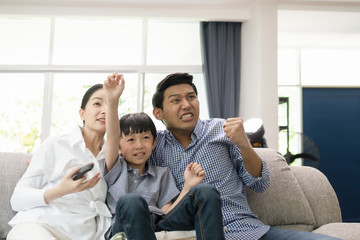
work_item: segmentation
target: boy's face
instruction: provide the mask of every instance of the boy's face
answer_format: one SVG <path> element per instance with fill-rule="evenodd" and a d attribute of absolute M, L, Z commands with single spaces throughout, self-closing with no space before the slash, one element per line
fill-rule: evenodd
<path fill-rule="evenodd" d="M 150 156 L 152 152 L 156 145 L 156 138 L 155 141 L 150 131 L 139 133 L 131 133 L 126 136 L 122 133 L 120 140 L 120 151 L 122 155 L 132 168 L 138 169 L 144 167 L 147 160 Z"/>
<path fill-rule="evenodd" d="M 199 102 L 196 94 L 194 90 L 191 85 L 187 84 L 178 84 L 180 85 L 175 85 L 168 88 L 164 91 L 163 109 L 155 108 L 153 112 L 155 117 L 159 120 L 163 120 L 166 127 L 169 131 L 176 130 L 187 131 L 192 132 L 196 125 L 198 121 L 199 117 Z"/>

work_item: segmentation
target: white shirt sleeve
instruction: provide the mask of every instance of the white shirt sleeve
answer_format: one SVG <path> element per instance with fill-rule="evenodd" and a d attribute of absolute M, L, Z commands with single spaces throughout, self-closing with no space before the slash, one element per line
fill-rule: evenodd
<path fill-rule="evenodd" d="M 46 205 L 44 197 L 45 190 L 50 187 L 46 187 L 46 183 L 48 182 L 48 174 L 44 171 L 52 169 L 56 167 L 53 163 L 52 159 L 55 159 L 55 157 L 51 150 L 54 147 L 51 147 L 48 141 L 45 141 L 39 148 L 37 152 L 33 156 L 30 164 L 22 177 L 18 182 L 15 188 L 12 196 L 10 202 L 12 207 L 14 211 L 26 210 L 37 207 Z M 50 165 L 54 165 L 51 168 Z"/>

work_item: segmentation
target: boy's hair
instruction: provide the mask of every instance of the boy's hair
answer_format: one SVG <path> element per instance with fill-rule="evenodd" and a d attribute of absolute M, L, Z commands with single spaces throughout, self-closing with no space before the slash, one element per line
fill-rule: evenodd
<path fill-rule="evenodd" d="M 166 89 L 172 86 L 182 84 L 188 84 L 193 88 L 196 95 L 198 94 L 197 89 L 193 82 L 193 76 L 187 73 L 174 73 L 165 77 L 162 81 L 157 84 L 156 91 L 153 96 L 152 100 L 152 104 L 154 108 L 158 108 L 163 109 L 163 107 L 164 93 Z"/>
<path fill-rule="evenodd" d="M 137 113 L 127 114 L 121 117 L 119 121 L 120 125 L 120 135 L 121 137 L 123 133 L 126 136 L 132 133 L 140 133 L 148 131 L 150 131 L 152 135 L 154 140 L 156 139 L 156 128 L 154 123 L 150 117 L 145 113 L 141 112 L 142 113 Z"/>

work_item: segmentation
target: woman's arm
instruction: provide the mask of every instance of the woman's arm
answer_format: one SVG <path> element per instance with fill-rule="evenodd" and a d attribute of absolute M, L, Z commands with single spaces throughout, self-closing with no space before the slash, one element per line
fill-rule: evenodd
<path fill-rule="evenodd" d="M 119 153 L 120 131 L 119 121 L 118 114 L 118 105 L 119 99 L 125 87 L 124 78 L 122 74 L 113 73 L 115 74 L 110 75 L 104 83 L 104 87 L 106 98 L 106 127 L 107 131 L 106 144 L 106 171 L 109 172 L 112 168 L 116 162 Z"/>
<path fill-rule="evenodd" d="M 45 190 L 44 195 L 44 200 L 47 204 L 54 200 L 63 196 L 69 194 L 82 191 L 93 187 L 98 183 L 101 178 L 100 173 L 95 174 L 92 178 L 86 181 L 86 175 L 85 175 L 77 180 L 72 180 L 72 176 L 82 167 L 80 166 L 73 169 L 66 175 L 65 176 L 59 184 L 53 188 L 52 188 Z"/>
<path fill-rule="evenodd" d="M 87 181 L 85 176 L 77 181 L 72 180 L 71 176 L 81 167 L 79 166 L 73 169 L 62 179 L 60 183 L 51 188 L 50 180 L 54 184 L 54 179 L 59 177 L 57 176 L 68 169 L 62 169 L 62 165 L 56 155 L 64 155 L 63 150 L 55 139 L 49 138 L 41 144 L 33 156 L 30 164 L 21 178 L 16 185 L 10 201 L 12 207 L 14 211 L 27 210 L 33 208 L 47 205 L 49 202 L 66 194 L 82 191 L 93 187 L 100 179 L 97 175 Z"/>

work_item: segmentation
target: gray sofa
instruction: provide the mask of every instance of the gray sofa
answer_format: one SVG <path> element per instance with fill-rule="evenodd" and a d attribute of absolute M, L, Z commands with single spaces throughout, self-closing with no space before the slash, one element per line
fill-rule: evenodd
<path fill-rule="evenodd" d="M 342 223 L 341 213 L 337 197 L 332 187 L 326 177 L 318 170 L 310 167 L 288 166 L 284 158 L 274 150 L 266 148 L 257 148 L 256 151 L 268 164 L 270 171 L 271 185 L 265 192 L 260 194 L 248 189 L 247 196 L 250 206 L 254 213 L 265 223 L 269 225 L 284 228 L 321 233 L 337 237 L 346 240 L 360 240 L 360 223 Z M 26 162 L 32 155 L 24 153 L 0 153 L 1 188 L 0 201 L 0 238 L 5 238 L 10 228 L 7 223 L 15 213 L 12 210 L 9 202 L 11 195 L 16 183 L 26 169 Z"/>

